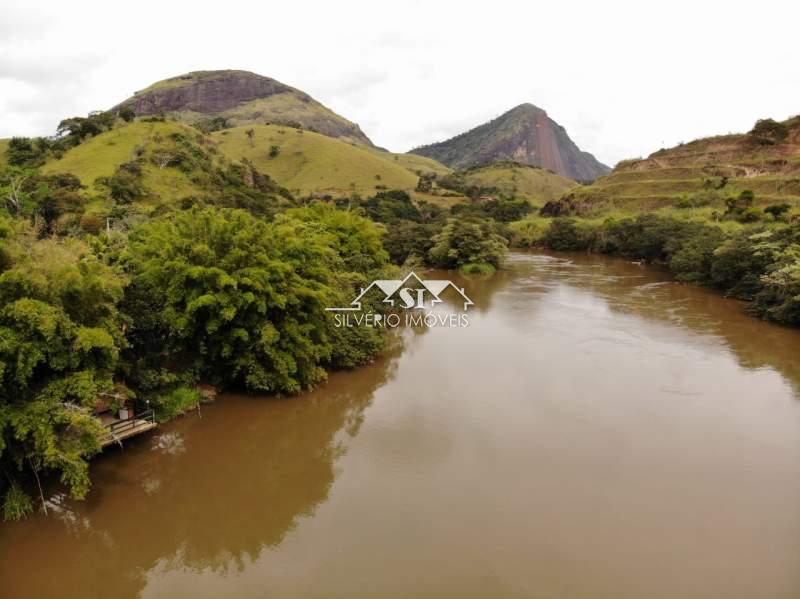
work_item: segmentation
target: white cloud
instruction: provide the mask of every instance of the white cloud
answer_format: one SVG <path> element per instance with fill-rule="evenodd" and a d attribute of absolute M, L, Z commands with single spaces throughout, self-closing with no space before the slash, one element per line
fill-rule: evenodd
<path fill-rule="evenodd" d="M 156 80 L 198 69 L 242 68 L 270 76 L 304 90 L 362 127 L 375 143 L 398 151 L 445 138 L 489 119 L 522 102 L 532 102 L 547 110 L 583 148 L 608 164 L 700 136 L 746 129 L 759 117 L 783 118 L 800 112 L 800 51 L 795 34 L 800 8 L 794 1 L 704 3 L 681 0 L 659 5 L 637 1 L 543 3 L 502 0 L 475 2 L 378 2 L 357 1 L 288 3 L 139 1 L 128 5 L 88 0 L 72 1 L 12 0 L 0 23 L 0 136 L 52 133 L 61 118 L 113 105 Z"/>

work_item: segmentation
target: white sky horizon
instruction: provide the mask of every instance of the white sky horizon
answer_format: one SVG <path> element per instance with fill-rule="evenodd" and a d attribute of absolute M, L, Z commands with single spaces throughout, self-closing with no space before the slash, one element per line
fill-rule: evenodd
<path fill-rule="evenodd" d="M 783 0 L 763 0 L 755 10 L 752 2 L 676 2 L 648 6 L 642 1 L 576 2 L 463 2 L 407 0 L 404 4 L 355 0 L 255 6 L 243 0 L 222 3 L 140 0 L 136 3 L 114 4 L 96 1 L 0 0 L 0 137 L 51 135 L 61 119 L 109 108 L 156 81 L 195 70 L 240 69 L 271 77 L 304 91 L 339 114 L 359 124 L 375 144 L 397 152 L 443 140 L 481 124 L 527 101 L 540 107 L 565 128 L 577 145 L 607 165 L 702 137 L 749 130 L 758 118 L 783 120 L 800 112 L 800 44 L 796 43 L 800 3 Z"/>

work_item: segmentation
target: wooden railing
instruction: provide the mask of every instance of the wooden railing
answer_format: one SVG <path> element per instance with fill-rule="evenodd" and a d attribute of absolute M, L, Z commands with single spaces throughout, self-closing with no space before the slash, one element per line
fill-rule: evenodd
<path fill-rule="evenodd" d="M 156 423 L 153 409 L 148 409 L 125 419 L 116 421 L 106 426 L 107 432 L 106 442 L 118 441 L 125 436 L 125 433 L 132 430 L 141 425 L 142 422 Z"/>

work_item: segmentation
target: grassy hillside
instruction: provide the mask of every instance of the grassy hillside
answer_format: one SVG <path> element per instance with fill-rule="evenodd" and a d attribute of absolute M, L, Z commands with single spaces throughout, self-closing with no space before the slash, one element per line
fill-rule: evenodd
<path fill-rule="evenodd" d="M 752 133 L 720 136 L 698 140 L 672 148 L 659 150 L 646 158 L 623 161 L 608 175 L 599 179 L 591 185 L 576 189 L 561 202 L 570 212 L 581 214 L 595 214 L 610 210 L 620 210 L 628 212 L 660 210 L 665 208 L 717 210 L 724 210 L 726 199 L 738 196 L 742 191 L 749 190 L 755 193 L 753 206 L 759 208 L 778 203 L 787 203 L 800 209 L 800 119 L 796 118 L 785 122 L 786 137 L 778 140 L 764 139 Z"/>
<path fill-rule="evenodd" d="M 294 203 L 289 193 L 251 164 L 230 160 L 221 153 L 210 138 L 194 128 L 180 123 L 159 121 L 137 121 L 100 134 L 67 151 L 61 159 L 48 161 L 42 168 L 42 176 L 58 173 L 69 173 L 79 178 L 84 188 L 72 196 L 69 204 L 58 209 L 65 215 L 57 224 L 58 230 L 64 230 L 86 215 L 111 216 L 115 223 L 132 222 L 144 215 L 152 215 L 180 206 L 210 205 L 245 209 L 255 214 L 268 215 Z"/>
<path fill-rule="evenodd" d="M 435 175 L 439 177 L 447 175 L 453 172 L 452 169 L 434 159 L 413 154 L 394 153 L 374 148 L 371 150 L 378 156 L 384 159 L 389 160 L 419 175 Z"/>
<path fill-rule="evenodd" d="M 334 196 L 345 196 L 354 192 L 364 196 L 372 195 L 381 188 L 411 190 L 417 186 L 418 177 L 393 158 L 392 154 L 373 151 L 309 131 L 274 125 L 256 125 L 251 127 L 240 127 L 214 133 L 212 137 L 220 151 L 233 160 L 248 159 L 260 170 L 268 174 L 296 195 L 327 194 Z M 254 135 L 251 141 L 245 132 L 253 128 Z"/>
<path fill-rule="evenodd" d="M 8 146 L 10 139 L 0 139 L 0 168 L 7 166 L 6 150 Z"/>
<path fill-rule="evenodd" d="M 51 160 L 41 168 L 44 174 L 66 172 L 76 175 L 90 191 L 102 191 L 104 186 L 95 184 L 98 179 L 112 176 L 122 164 L 140 157 L 143 184 L 150 194 L 151 203 L 172 202 L 187 196 L 202 195 L 209 191 L 179 168 L 161 168 L 153 163 L 154 156 L 165 151 L 174 151 L 172 136 L 179 135 L 203 143 L 205 151 L 216 161 L 240 161 L 247 158 L 258 169 L 299 197 L 315 195 L 347 196 L 354 192 L 366 198 L 383 189 L 402 189 L 413 193 L 420 177 L 408 167 L 424 173 L 448 174 L 450 170 L 431 159 L 370 149 L 309 131 L 276 125 L 260 125 L 237 127 L 205 136 L 193 127 L 175 121 L 153 122 L 138 120 L 101 134 L 66 152 L 61 159 Z M 448 205 L 461 201 L 461 197 L 442 198 L 415 193 L 415 198 Z M 246 133 L 250 128 L 255 132 L 252 143 Z M 274 156 L 269 153 L 274 145 L 277 149 Z"/>
<path fill-rule="evenodd" d="M 456 188 L 463 189 L 471 187 L 480 188 L 482 194 L 500 196 L 518 199 L 525 199 L 539 205 L 558 198 L 568 190 L 576 186 L 576 182 L 541 168 L 512 162 L 499 162 L 457 172 L 441 180 L 440 185 L 447 186 L 452 182 L 457 182 Z"/>
<path fill-rule="evenodd" d="M 41 168 L 43 173 L 67 172 L 77 176 L 86 187 L 93 189 L 98 178 L 112 176 L 120 165 L 135 159 L 139 156 L 146 158 L 143 168 L 143 184 L 153 194 L 166 200 L 175 199 L 203 191 L 190 181 L 186 174 L 174 168 L 161 168 L 146 161 L 156 152 L 168 149 L 170 134 L 180 134 L 195 138 L 199 132 L 191 128 L 174 122 L 135 122 L 114 129 L 90 139 L 65 153 L 61 159 L 50 161 Z"/>

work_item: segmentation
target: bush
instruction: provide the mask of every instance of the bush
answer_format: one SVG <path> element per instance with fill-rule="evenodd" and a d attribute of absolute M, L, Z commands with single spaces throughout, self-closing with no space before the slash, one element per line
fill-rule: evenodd
<path fill-rule="evenodd" d="M 410 258 L 416 257 L 423 260 L 433 245 L 433 237 L 440 232 L 441 228 L 438 224 L 419 223 L 402 219 L 391 226 L 383 238 L 383 244 L 392 263 L 400 265 L 405 263 Z"/>
<path fill-rule="evenodd" d="M 533 211 L 533 208 L 527 200 L 521 199 L 507 199 L 503 198 L 486 200 L 469 203 L 461 203 L 454 205 L 451 209 L 452 215 L 469 215 L 480 216 L 486 218 L 491 218 L 499 222 L 511 222 L 519 220 Z"/>
<path fill-rule="evenodd" d="M 675 274 L 677 279 L 682 281 L 703 284 L 710 283 L 714 252 L 723 240 L 723 233 L 718 229 L 707 228 L 703 230 L 697 229 L 695 233 L 681 242 L 677 248 L 671 255 L 668 262 L 669 269 Z"/>
<path fill-rule="evenodd" d="M 199 405 L 201 398 L 200 392 L 196 388 L 190 387 L 179 387 L 157 397 L 152 403 L 157 419 L 162 422 L 175 418 L 175 417 L 195 408 Z"/>
<path fill-rule="evenodd" d="M 736 220 L 741 223 L 752 223 L 759 222 L 762 218 L 762 213 L 755 208 L 746 208 L 736 215 Z"/>
<path fill-rule="evenodd" d="M 372 197 L 361 203 L 367 215 L 374 221 L 384 223 L 391 223 L 400 220 L 421 221 L 421 216 L 420 212 L 412 202 L 410 196 L 405 191 L 399 190 L 392 190 L 388 191 L 380 191 Z"/>
<path fill-rule="evenodd" d="M 470 263 L 462 265 L 458 271 L 465 275 L 490 276 L 496 272 L 495 267 L 490 264 L 484 263 Z"/>
<path fill-rule="evenodd" d="M 723 217 L 736 220 L 740 222 L 755 222 L 760 220 L 760 216 L 757 212 L 754 214 L 751 208 L 755 198 L 755 194 L 750 190 L 744 190 L 736 197 L 730 197 L 725 200 L 726 210 Z"/>
<path fill-rule="evenodd" d="M 104 226 L 104 220 L 100 215 L 92 213 L 85 213 L 80 220 L 80 227 L 88 233 L 97 235 L 103 228 Z"/>
<path fill-rule="evenodd" d="M 120 108 L 118 112 L 119 117 L 123 119 L 125 122 L 129 122 L 133 121 L 135 117 L 135 113 L 133 109 L 129 107 L 125 106 Z"/>
<path fill-rule="evenodd" d="M 223 117 L 214 117 L 212 118 L 206 119 L 199 121 L 196 125 L 199 129 L 205 133 L 209 133 L 226 130 L 230 127 L 227 120 Z"/>
<path fill-rule="evenodd" d="M 533 217 L 510 223 L 509 228 L 511 235 L 511 243 L 512 247 L 527 248 L 533 247 L 541 243 L 544 235 L 551 223 L 552 222 Z"/>
<path fill-rule="evenodd" d="M 3 502 L 3 518 L 7 521 L 14 521 L 22 519 L 33 513 L 33 504 L 29 496 L 22 490 L 18 484 L 14 482 L 9 487 L 5 495 Z"/>
<path fill-rule="evenodd" d="M 728 294 L 739 299 L 752 300 L 762 287 L 761 278 L 765 273 L 770 260 L 769 256 L 756 252 L 754 241 L 761 233 L 750 231 L 744 231 L 722 242 L 715 250 L 710 274 L 712 284 L 726 290 Z"/>
<path fill-rule="evenodd" d="M 784 216 L 791 208 L 791 204 L 785 203 L 778 204 L 773 204 L 768 206 L 764 208 L 763 212 L 771 215 L 775 221 L 783 220 Z"/>
<path fill-rule="evenodd" d="M 36 145 L 32 139 L 23 137 L 12 137 L 6 149 L 7 163 L 12 166 L 22 166 L 37 167 L 44 163 L 45 154 L 41 147 Z"/>
<path fill-rule="evenodd" d="M 784 124 L 769 118 L 767 119 L 758 120 L 753 128 L 748 134 L 759 143 L 768 144 L 782 143 L 788 136 L 788 127 Z"/>
<path fill-rule="evenodd" d="M 584 251 L 589 249 L 592 245 L 592 237 L 589 231 L 581 227 L 576 220 L 568 218 L 558 218 L 553 220 L 550 226 L 542 237 L 542 241 L 546 247 L 560 251 Z"/>
<path fill-rule="evenodd" d="M 490 221 L 470 219 L 450 219 L 439 234 L 433 238 L 433 245 L 428 253 L 428 262 L 434 266 L 447 269 L 456 269 L 469 263 L 488 264 L 495 268 L 500 266 L 507 252 L 507 241 L 497 233 L 494 223 Z"/>
<path fill-rule="evenodd" d="M 112 198 L 121 204 L 128 204 L 143 198 L 146 192 L 142 179 L 141 165 L 137 161 L 132 161 L 119 166 L 113 176 L 106 178 L 100 179 L 100 182 L 106 185 L 109 189 Z"/>

